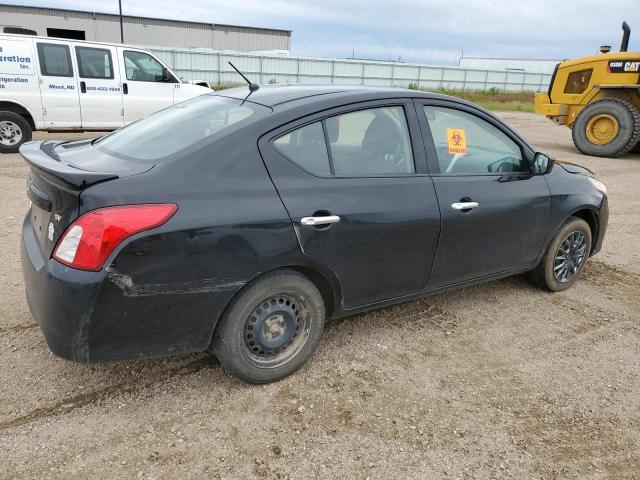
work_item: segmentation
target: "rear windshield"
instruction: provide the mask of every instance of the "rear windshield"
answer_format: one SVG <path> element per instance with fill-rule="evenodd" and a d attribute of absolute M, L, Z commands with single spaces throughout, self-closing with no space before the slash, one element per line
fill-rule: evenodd
<path fill-rule="evenodd" d="M 137 162 L 155 164 L 171 160 L 176 154 L 193 146 L 201 144 L 246 125 L 258 115 L 263 116 L 270 112 L 268 108 L 260 105 L 235 99 L 210 95 L 203 95 L 167 108 L 135 122 L 96 141 L 96 146 L 106 153 Z"/>

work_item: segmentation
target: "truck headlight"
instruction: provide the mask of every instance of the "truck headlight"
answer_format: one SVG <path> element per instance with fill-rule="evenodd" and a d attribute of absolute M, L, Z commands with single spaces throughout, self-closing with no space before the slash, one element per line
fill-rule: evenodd
<path fill-rule="evenodd" d="M 606 196 L 607 194 L 607 188 L 603 183 L 596 179 L 592 177 L 587 177 L 590 183 L 601 193 Z"/>

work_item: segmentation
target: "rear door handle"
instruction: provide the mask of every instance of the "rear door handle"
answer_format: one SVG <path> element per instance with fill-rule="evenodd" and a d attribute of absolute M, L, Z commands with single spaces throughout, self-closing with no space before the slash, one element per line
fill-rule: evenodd
<path fill-rule="evenodd" d="M 457 202 L 452 204 L 451 207 L 455 210 L 461 211 L 464 210 L 470 210 L 475 208 L 479 206 L 480 205 L 476 202 L 469 201 L 467 202 Z"/>
<path fill-rule="evenodd" d="M 82 93 L 86 93 L 86 85 L 85 81 L 81 81 L 80 84 L 80 89 Z"/>
<path fill-rule="evenodd" d="M 340 222 L 340 217 L 336 215 L 327 215 L 329 216 L 306 217 L 301 217 L 301 224 L 307 226 L 312 226 L 332 224 Z"/>
<path fill-rule="evenodd" d="M 123 94 L 128 94 L 128 85 L 127 83 L 123 83 L 122 86 L 123 90 Z"/>

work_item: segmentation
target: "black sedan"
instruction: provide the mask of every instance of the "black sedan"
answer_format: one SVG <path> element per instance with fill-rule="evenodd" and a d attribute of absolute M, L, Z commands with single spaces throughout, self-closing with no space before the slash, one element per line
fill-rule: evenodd
<path fill-rule="evenodd" d="M 607 190 L 587 169 L 555 161 L 535 150 L 508 126 L 480 107 L 455 98 L 400 89 L 300 85 L 237 89 L 200 97 L 168 108 L 95 141 L 27 143 L 20 150 L 30 167 L 27 190 L 32 203 L 22 230 L 22 264 L 29 306 L 54 354 L 78 362 L 98 362 L 201 351 L 211 348 L 224 367 L 248 382 L 271 382 L 294 372 L 313 354 L 327 320 L 429 294 L 526 272 L 540 285 L 556 292 L 572 286 L 588 258 L 600 250 L 608 221 Z"/>

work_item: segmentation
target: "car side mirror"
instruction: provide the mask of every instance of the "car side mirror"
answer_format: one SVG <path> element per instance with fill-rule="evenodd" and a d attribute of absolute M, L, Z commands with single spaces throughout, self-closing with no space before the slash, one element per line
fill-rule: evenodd
<path fill-rule="evenodd" d="M 543 175 L 549 173 L 552 169 L 554 164 L 554 160 L 548 156 L 540 152 L 536 152 L 531 163 L 531 173 L 539 175 Z"/>
<path fill-rule="evenodd" d="M 168 69 L 167 68 L 163 68 L 162 71 L 162 81 L 165 82 L 170 82 L 171 80 L 171 74 L 170 74 Z"/>

